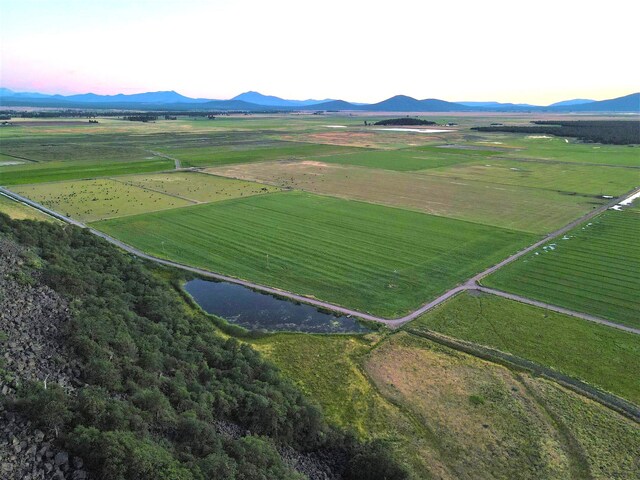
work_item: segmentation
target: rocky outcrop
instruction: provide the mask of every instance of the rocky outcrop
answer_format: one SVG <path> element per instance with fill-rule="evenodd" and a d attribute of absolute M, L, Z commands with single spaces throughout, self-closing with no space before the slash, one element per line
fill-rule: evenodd
<path fill-rule="evenodd" d="M 68 353 L 64 341 L 64 328 L 70 317 L 69 307 L 66 301 L 55 292 L 38 281 L 26 266 L 25 252 L 13 242 L 0 238 L 0 327 L 4 340 L 0 345 L 0 358 L 2 362 L 0 378 L 0 421 L 0 478 L 8 480 L 62 479 L 69 480 L 84 480 L 89 478 L 81 459 L 71 457 L 55 445 L 55 432 L 43 432 L 22 416 L 5 409 L 1 404 L 13 397 L 19 385 L 27 381 L 40 381 L 49 384 L 56 383 L 71 393 L 81 383 L 79 365 Z"/>
<path fill-rule="evenodd" d="M 279 445 L 277 448 L 279 454 L 285 464 L 296 471 L 304 475 L 311 480 L 338 480 L 343 477 L 338 473 L 344 470 L 347 460 L 343 452 L 325 451 L 304 453 L 287 446 Z M 251 432 L 232 422 L 220 420 L 216 422 L 216 428 L 219 433 L 229 438 L 237 439 L 247 435 L 251 435 Z"/>
<path fill-rule="evenodd" d="M 54 446 L 55 438 L 53 434 L 43 432 L 35 427 L 21 416 L 9 411 L 0 411 L 0 478 L 10 480 L 39 480 L 43 479 L 68 480 L 86 480 L 90 477 L 84 467 L 83 461 L 78 457 L 70 457 L 68 453 Z"/>

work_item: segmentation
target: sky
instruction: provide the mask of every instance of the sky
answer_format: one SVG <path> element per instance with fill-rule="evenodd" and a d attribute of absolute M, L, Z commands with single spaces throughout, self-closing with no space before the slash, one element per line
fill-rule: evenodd
<path fill-rule="evenodd" d="M 391 1 L 365 0 L 148 0 L 0 0 L 0 86 L 17 91 L 69 94 L 90 92 L 108 94 L 171 90 L 193 97 L 226 99 L 249 90 L 291 99 L 342 99 L 358 102 L 376 102 L 397 94 L 454 101 L 494 101 L 541 104 L 574 98 L 605 99 L 640 91 L 640 63 L 637 57 L 639 3 L 630 0 L 584 1 L 562 0 L 528 2 L 492 0 Z"/>

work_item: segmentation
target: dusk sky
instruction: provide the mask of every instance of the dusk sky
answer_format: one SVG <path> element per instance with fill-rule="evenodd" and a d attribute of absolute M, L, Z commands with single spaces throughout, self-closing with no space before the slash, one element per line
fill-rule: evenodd
<path fill-rule="evenodd" d="M 637 58 L 639 3 L 626 0 L 521 2 L 513 1 L 334 1 L 184 0 L 180 1 L 0 0 L 0 86 L 14 90 L 67 94 L 91 92 L 109 94 L 164 90 L 175 90 L 187 96 L 226 99 L 250 89 L 287 98 L 336 98 L 372 103 L 396 94 L 453 101 L 474 100 L 546 104 L 570 98 L 606 99 L 640 91 L 640 63 Z"/>

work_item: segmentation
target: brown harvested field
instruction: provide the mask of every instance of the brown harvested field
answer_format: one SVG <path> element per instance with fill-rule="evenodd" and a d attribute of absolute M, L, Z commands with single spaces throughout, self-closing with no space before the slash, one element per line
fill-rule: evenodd
<path fill-rule="evenodd" d="M 588 196 L 566 195 L 558 192 L 513 185 L 504 185 L 453 179 L 412 173 L 325 163 L 320 160 L 296 162 L 283 161 L 230 165 L 205 169 L 205 172 L 240 179 L 262 182 L 284 188 L 298 189 L 310 192 L 416 210 L 432 214 L 534 233 L 548 233 L 587 212 L 603 201 Z"/>
<path fill-rule="evenodd" d="M 283 136 L 282 139 L 291 141 L 357 147 L 364 147 L 386 149 L 405 148 L 408 146 L 419 146 L 449 141 L 455 138 L 456 133 L 454 132 L 443 134 L 434 134 L 412 133 L 366 130 L 364 128 L 360 130 L 351 128 L 341 129 L 333 129 L 327 128 L 328 132 L 317 132 Z"/>
<path fill-rule="evenodd" d="M 630 454 L 634 449 L 628 442 L 640 444 L 634 423 L 602 406 L 544 380 L 516 374 L 505 368 L 438 345 L 426 340 L 401 333 L 390 338 L 371 351 L 364 364 L 365 371 L 381 394 L 405 411 L 421 425 L 439 453 L 440 464 L 434 466 L 440 478 L 634 478 L 639 468 Z M 586 418 L 595 419 L 599 426 L 606 425 L 597 441 L 588 435 L 595 435 L 595 429 Z M 601 455 L 602 445 L 606 445 L 607 455 Z"/>

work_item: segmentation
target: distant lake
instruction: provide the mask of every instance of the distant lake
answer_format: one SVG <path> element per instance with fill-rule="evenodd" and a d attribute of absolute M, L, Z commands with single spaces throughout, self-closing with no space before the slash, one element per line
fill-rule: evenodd
<path fill-rule="evenodd" d="M 365 333 L 371 331 L 352 318 L 324 313 L 313 306 L 305 304 L 300 304 L 268 294 L 255 291 L 244 286 L 230 283 L 195 279 L 186 283 L 184 288 L 206 312 L 223 318 L 229 322 L 251 330 L 282 331 L 290 331 L 314 333 Z"/>
<path fill-rule="evenodd" d="M 374 130 L 382 131 L 403 132 L 426 133 L 443 133 L 455 131 L 455 130 L 436 129 L 404 128 L 375 128 Z"/>

